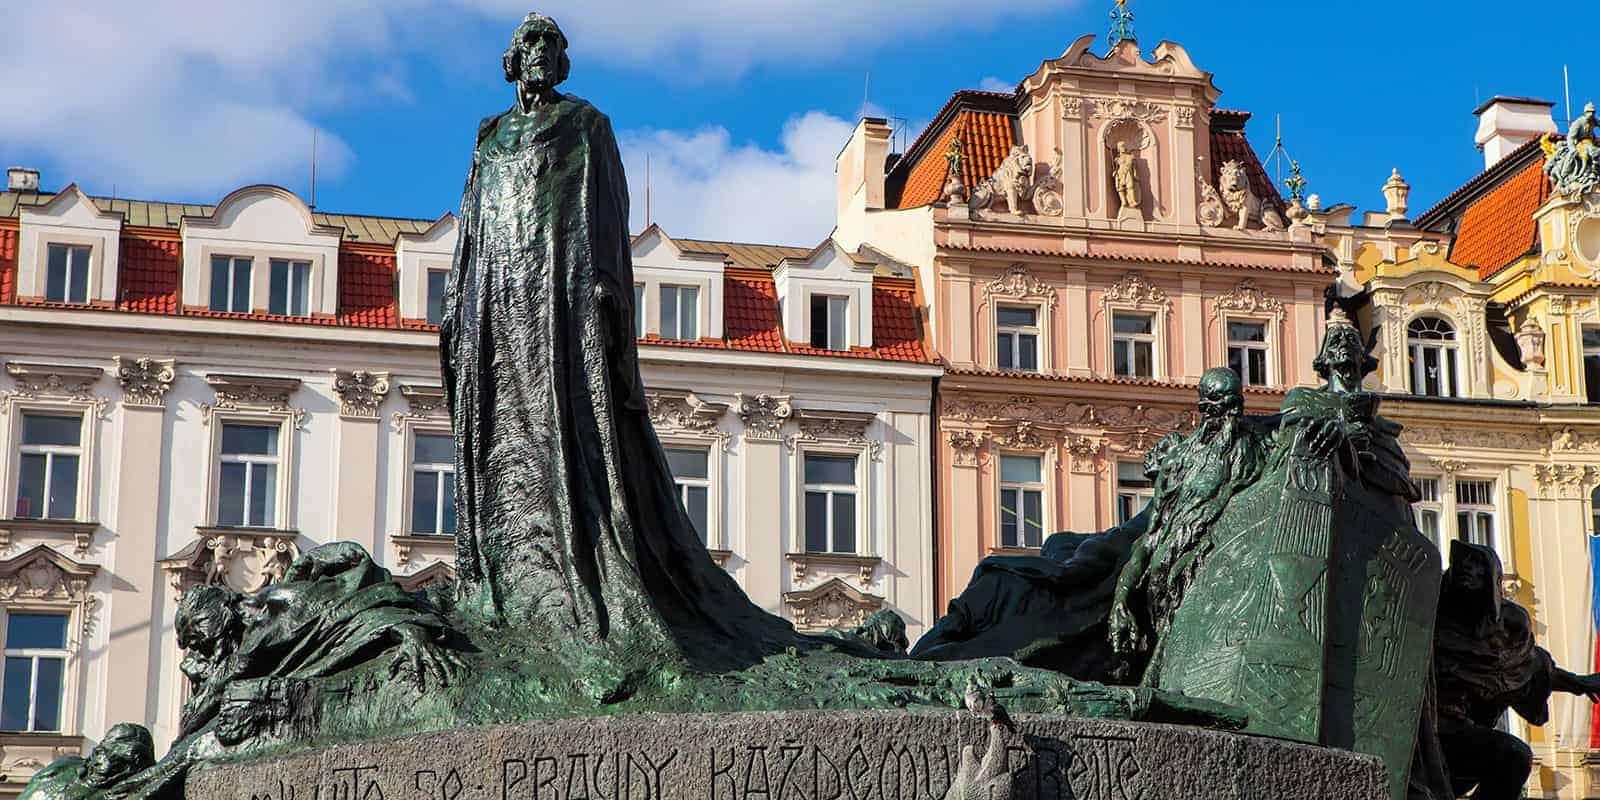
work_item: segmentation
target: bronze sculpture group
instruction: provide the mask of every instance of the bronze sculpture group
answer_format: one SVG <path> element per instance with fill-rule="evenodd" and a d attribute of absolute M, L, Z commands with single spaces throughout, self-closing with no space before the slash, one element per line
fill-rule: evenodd
<path fill-rule="evenodd" d="M 1377 414 L 1378 399 L 1360 386 L 1375 365 L 1354 320 L 1360 300 L 1330 295 L 1327 329 L 1315 365 L 1325 385 L 1291 390 L 1278 416 L 1246 416 L 1241 379 L 1229 369 L 1208 370 L 1199 383 L 1199 426 L 1162 439 L 1145 458 L 1156 497 L 1134 520 L 1096 535 L 1056 533 L 1038 556 L 987 558 L 949 612 L 908 654 L 903 620 L 884 611 L 857 629 L 807 637 L 754 605 L 705 551 L 685 514 L 647 414 L 636 353 L 626 184 L 609 120 L 584 100 L 555 91 L 570 69 L 564 36 L 554 21 L 534 13 L 519 26 L 502 62 L 516 102 L 479 126 L 441 329 L 441 364 L 457 443 L 457 585 L 425 595 L 406 592 L 356 544 L 329 543 L 301 555 L 278 583 L 246 596 L 212 585 L 188 590 L 175 620 L 190 689 L 176 741 L 157 762 L 147 730 L 116 725 L 87 758 L 60 759 L 30 781 L 23 798 L 180 797 L 191 767 L 277 748 L 454 726 L 608 710 L 739 710 L 750 707 L 894 708 L 960 704 L 1009 725 L 1003 708 L 1227 726 L 1383 755 L 1395 792 L 1440 800 L 1476 785 L 1483 800 L 1508 797 L 1528 771 L 1526 747 L 1491 728 L 1509 706 L 1536 723 L 1551 691 L 1600 692 L 1600 677 L 1566 674 L 1532 643 L 1526 612 L 1500 599 L 1494 554 L 1455 550 L 1441 591 L 1438 555 L 1409 520 L 1415 493 L 1395 425 Z M 963 753 L 962 770 L 973 797 L 1001 775 L 1004 761 Z"/>

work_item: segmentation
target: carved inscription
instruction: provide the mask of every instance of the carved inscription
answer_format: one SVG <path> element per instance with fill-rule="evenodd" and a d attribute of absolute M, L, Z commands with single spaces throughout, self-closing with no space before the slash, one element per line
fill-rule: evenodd
<path fill-rule="evenodd" d="M 911 744 L 890 740 L 812 744 L 792 741 L 632 751 L 531 752 L 468 764 L 384 764 L 330 769 L 295 782 L 275 778 L 263 786 L 240 787 L 239 800 L 680 800 L 944 800 L 957 773 L 960 745 Z M 1076 735 L 1069 741 L 1035 738 L 1007 747 L 1006 761 L 1017 800 L 1148 800 L 1133 739 Z"/>

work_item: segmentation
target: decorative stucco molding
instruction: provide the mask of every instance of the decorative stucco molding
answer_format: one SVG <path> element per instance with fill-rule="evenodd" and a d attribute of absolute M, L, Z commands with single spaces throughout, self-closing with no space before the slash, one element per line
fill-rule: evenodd
<path fill-rule="evenodd" d="M 1114 284 L 1106 289 L 1102 297 L 1102 308 L 1115 303 L 1143 307 L 1154 307 L 1170 311 L 1171 301 L 1165 290 L 1152 284 L 1139 272 L 1132 271 L 1127 273 Z"/>
<path fill-rule="evenodd" d="M 222 374 L 211 374 L 206 376 L 206 382 L 215 390 L 216 403 L 200 405 L 202 424 L 209 424 L 213 415 L 219 411 L 260 411 L 287 416 L 297 430 L 303 426 L 306 412 L 303 408 L 291 406 L 289 399 L 302 383 L 298 378 L 259 377 Z"/>
<path fill-rule="evenodd" d="M 1581 498 L 1587 495 L 1600 481 L 1600 468 L 1592 465 L 1564 464 L 1542 464 L 1534 466 L 1534 474 L 1542 496 L 1551 497 Z"/>
<path fill-rule="evenodd" d="M 1217 297 L 1213 304 L 1213 318 L 1228 312 L 1271 315 L 1281 321 L 1285 317 L 1286 309 L 1281 300 L 1266 294 L 1257 287 L 1254 279 L 1247 278 L 1240 281 L 1233 290 Z"/>
<path fill-rule="evenodd" d="M 1539 453 L 1552 445 L 1551 438 L 1545 434 L 1532 432 L 1497 429 L 1474 429 L 1461 426 L 1448 428 L 1431 426 L 1407 426 L 1401 433 L 1401 439 L 1404 444 L 1435 446 L 1448 450 L 1467 448 L 1520 451 Z"/>
<path fill-rule="evenodd" d="M 1023 264 L 1013 264 L 1004 275 L 985 285 L 982 290 L 985 297 L 998 297 L 1022 300 L 1036 299 L 1046 303 L 1053 309 L 1056 305 L 1058 296 L 1055 288 L 1039 280 Z"/>
<path fill-rule="evenodd" d="M 97 414 L 103 416 L 108 404 L 107 400 L 94 394 L 93 387 L 105 374 L 103 368 L 11 362 L 6 364 L 5 371 L 18 383 L 15 390 L 0 391 L 0 408 L 0 413 L 6 413 L 12 401 L 49 400 L 67 400 L 94 406 Z"/>
<path fill-rule="evenodd" d="M 1092 107 L 1091 116 L 1097 119 L 1109 119 L 1113 120 L 1130 119 L 1148 123 L 1158 123 L 1164 121 L 1168 113 L 1167 107 L 1140 100 L 1134 100 L 1116 97 L 1093 97 L 1088 99 Z"/>
<path fill-rule="evenodd" d="M 826 566 L 837 568 L 858 570 L 861 585 L 870 585 L 877 567 L 881 564 L 882 559 L 876 556 L 842 553 L 813 553 L 802 552 L 786 554 L 785 559 L 791 563 L 794 584 L 798 585 L 804 582 L 815 567 Z"/>
<path fill-rule="evenodd" d="M 1065 449 L 1070 459 L 1071 471 L 1091 474 L 1097 471 L 1099 457 L 1106 449 L 1106 443 L 1102 439 L 1079 434 L 1067 436 L 1065 443 Z"/>
<path fill-rule="evenodd" d="M 396 430 L 400 430 L 406 422 L 426 421 L 436 419 L 444 420 L 449 416 L 446 408 L 447 398 L 443 387 L 434 385 L 401 384 L 399 390 L 407 404 L 408 410 L 393 412 L 393 423 Z"/>
<path fill-rule="evenodd" d="M 100 569 L 98 565 L 82 563 L 67 557 L 42 543 L 13 558 L 0 561 L 0 602 L 9 605 L 25 602 L 34 603 L 55 603 L 75 608 L 79 615 L 79 629 L 81 637 L 87 637 L 92 631 L 97 599 L 89 590 L 89 584 Z"/>
<path fill-rule="evenodd" d="M 288 567 L 299 554 L 296 531 L 201 527 L 197 529 L 198 538 L 177 553 L 159 562 L 162 570 L 167 573 L 170 587 L 179 594 L 193 585 L 218 585 L 242 592 L 253 592 L 282 579 Z"/>
<path fill-rule="evenodd" d="M 761 441 L 780 441 L 783 424 L 794 414 L 789 395 L 761 395 L 750 396 L 739 392 L 735 397 L 735 406 L 738 416 L 744 424 L 744 438 L 748 440 Z"/>
<path fill-rule="evenodd" d="M 1190 129 L 1194 127 L 1196 114 L 1196 108 L 1185 106 L 1180 106 L 1175 109 L 1175 116 L 1174 123 L 1177 128 L 1182 129 Z"/>
<path fill-rule="evenodd" d="M 444 561 L 437 561 L 411 574 L 394 576 L 396 581 L 407 592 L 419 592 L 435 585 L 453 585 L 456 579 L 456 570 L 452 563 Z"/>
<path fill-rule="evenodd" d="M 991 433 L 993 442 L 1001 447 L 1010 449 L 1044 451 L 1054 449 L 1058 442 L 1058 434 L 1051 430 L 1045 429 L 1036 423 L 1028 422 L 1021 422 L 1011 426 L 1003 426 Z"/>
<path fill-rule="evenodd" d="M 165 398 L 176 377 L 175 360 L 170 358 L 160 359 L 145 356 L 137 357 L 126 357 L 118 356 L 114 358 L 116 378 L 123 391 L 123 401 L 126 406 L 161 408 L 165 406 Z"/>
<path fill-rule="evenodd" d="M 692 392 L 662 390 L 645 393 L 649 418 L 658 432 L 672 432 L 687 433 L 712 437 L 726 450 L 732 434 L 720 429 L 719 424 L 730 408 L 727 404 L 706 401 Z"/>
<path fill-rule="evenodd" d="M 397 534 L 390 537 L 394 546 L 396 566 L 404 567 L 410 565 L 416 555 L 425 555 L 437 561 L 452 558 L 455 553 L 455 537 L 448 535 L 426 534 Z"/>
<path fill-rule="evenodd" d="M 379 418 L 379 410 L 390 390 L 390 373 L 385 371 L 347 370 L 330 370 L 333 377 L 333 389 L 340 401 L 340 415 L 347 418 L 375 420 Z"/>
<path fill-rule="evenodd" d="M 8 552 L 19 535 L 39 539 L 55 540 L 72 543 L 74 555 L 80 558 L 87 556 L 91 546 L 93 535 L 100 528 L 97 523 L 72 520 L 38 519 L 0 519 L 0 552 Z"/>
<path fill-rule="evenodd" d="M 807 409 L 800 409 L 796 415 L 799 430 L 786 438 L 786 443 L 792 452 L 800 443 L 833 442 L 864 449 L 874 461 L 878 459 L 883 443 L 866 435 L 866 430 L 877 417 L 872 414 L 864 413 Z"/>
<path fill-rule="evenodd" d="M 946 433 L 947 441 L 953 451 L 953 462 L 955 466 L 964 467 L 978 467 L 980 453 L 987 437 L 983 432 L 972 430 L 953 430 Z"/>
<path fill-rule="evenodd" d="M 814 588 L 784 593 L 783 599 L 790 610 L 795 627 L 803 631 L 813 632 L 842 627 L 852 627 L 862 624 L 869 616 L 882 608 L 884 598 L 863 592 L 839 578 L 834 578 Z"/>

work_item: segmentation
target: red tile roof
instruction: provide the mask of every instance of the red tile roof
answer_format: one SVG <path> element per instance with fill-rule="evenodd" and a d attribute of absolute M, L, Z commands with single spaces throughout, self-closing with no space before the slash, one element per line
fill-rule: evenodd
<path fill-rule="evenodd" d="M 1244 132 L 1245 125 L 1252 115 L 1248 112 L 1216 109 L 1211 114 L 1212 183 L 1216 185 L 1219 181 L 1222 166 L 1228 161 L 1235 160 L 1242 163 L 1250 179 L 1253 192 L 1268 205 L 1283 210 L 1283 201 L 1272 180 L 1263 167 Z"/>
<path fill-rule="evenodd" d="M 960 139 L 966 160 L 964 182 L 970 187 L 983 178 L 994 174 L 1011 150 L 1015 142 L 1012 117 L 1006 114 L 980 110 L 961 110 L 954 120 L 933 142 L 926 155 L 910 168 L 895 208 L 908 208 L 926 205 L 941 200 L 949 171 L 945 156 L 954 140 Z"/>
<path fill-rule="evenodd" d="M 734 349 L 773 352 L 784 352 L 784 343 L 778 312 L 776 290 L 771 274 L 763 271 L 727 268 L 724 273 L 724 334 L 729 347 Z"/>
<path fill-rule="evenodd" d="M 1542 158 L 1539 138 L 1535 138 L 1516 148 L 1414 219 L 1416 227 L 1425 230 L 1450 232 L 1464 206 L 1469 204 L 1485 193 L 1519 172 L 1529 163 Z M 1554 139 L 1565 138 L 1556 133 Z"/>
<path fill-rule="evenodd" d="M 397 275 L 396 258 L 391 251 L 373 251 L 342 247 L 339 253 L 339 299 L 337 323 L 341 325 L 372 328 L 395 328 L 397 319 Z"/>
<path fill-rule="evenodd" d="M 0 227 L 0 302 L 10 303 L 15 301 L 15 285 L 16 265 L 19 230 L 14 228 Z"/>
<path fill-rule="evenodd" d="M 874 281 L 873 329 L 874 335 L 874 348 L 881 359 L 926 362 L 931 361 L 924 345 L 914 281 L 879 278 Z"/>
<path fill-rule="evenodd" d="M 168 236 L 151 236 L 125 229 L 120 242 L 121 263 L 119 270 L 118 307 L 130 311 L 148 313 L 171 314 L 177 311 L 179 293 L 181 240 Z"/>
<path fill-rule="evenodd" d="M 722 341 L 707 339 L 691 342 L 663 340 L 652 337 L 643 340 L 645 344 L 717 349 L 933 363 L 923 345 L 922 330 L 913 280 L 879 277 L 873 280 L 873 347 L 834 351 L 811 347 L 809 343 L 788 341 L 783 334 L 775 285 L 771 274 L 763 270 L 727 268 L 724 279 L 724 337 Z"/>
<path fill-rule="evenodd" d="M 1452 262 L 1477 268 L 1482 279 L 1487 279 L 1538 248 L 1538 229 L 1532 214 L 1550 197 L 1549 184 L 1543 172 L 1544 159 L 1540 157 L 1471 203 L 1463 213 L 1449 257 Z"/>

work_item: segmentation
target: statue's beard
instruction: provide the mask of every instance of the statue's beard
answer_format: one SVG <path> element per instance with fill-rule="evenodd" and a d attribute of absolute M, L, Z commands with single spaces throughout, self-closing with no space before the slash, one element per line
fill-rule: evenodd
<path fill-rule="evenodd" d="M 1231 413 L 1219 416 L 1208 416 L 1203 419 L 1200 426 L 1200 439 L 1205 442 L 1210 443 L 1220 438 L 1224 443 L 1232 440 L 1236 424 L 1236 419 Z"/>
<path fill-rule="evenodd" d="M 106 788 L 114 784 L 127 774 L 129 770 L 121 764 L 109 764 L 104 770 L 97 768 L 92 761 L 84 773 L 84 780 L 89 786 L 99 789 Z"/>

